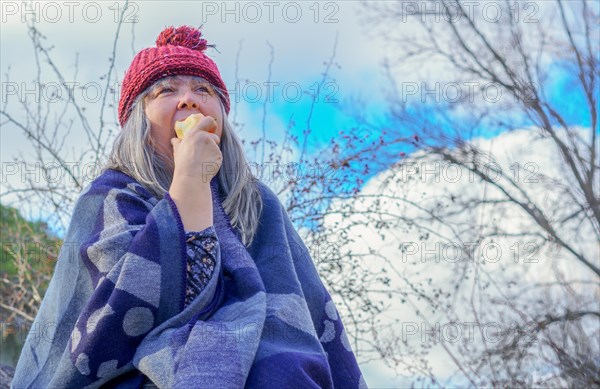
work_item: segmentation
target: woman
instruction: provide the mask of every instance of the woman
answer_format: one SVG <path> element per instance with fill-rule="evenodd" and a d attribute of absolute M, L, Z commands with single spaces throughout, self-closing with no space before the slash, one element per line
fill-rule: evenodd
<path fill-rule="evenodd" d="M 114 145 L 107 169 L 84 190 L 75 207 L 65 244 L 76 245 L 79 251 L 62 250 L 49 288 L 32 328 L 43 328 L 43 332 L 29 333 L 16 369 L 13 387 L 162 387 L 166 388 L 311 387 L 353 388 L 365 385 L 333 302 L 322 284 L 305 247 L 276 196 L 263 184 L 248 175 L 242 147 L 227 119 L 231 101 L 215 63 L 203 53 L 207 46 L 198 29 L 185 26 L 162 31 L 154 47 L 138 52 L 124 78 L 119 107 L 119 120 L 123 128 Z M 175 138 L 174 123 L 198 112 L 206 116 L 181 139 Z"/>

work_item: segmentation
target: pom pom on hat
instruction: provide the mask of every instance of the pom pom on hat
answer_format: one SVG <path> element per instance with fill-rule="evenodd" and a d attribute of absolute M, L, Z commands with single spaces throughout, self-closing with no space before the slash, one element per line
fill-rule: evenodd
<path fill-rule="evenodd" d="M 177 28 L 169 27 L 162 31 L 159 35 L 156 41 L 156 45 L 157 47 L 169 45 L 181 46 L 202 52 L 205 51 L 208 46 L 206 40 L 201 38 L 202 34 L 200 30 L 189 26 L 182 26 Z"/>
<path fill-rule="evenodd" d="M 134 102 L 139 94 L 157 81 L 167 76 L 185 75 L 198 76 L 205 79 L 223 92 L 222 100 L 226 113 L 230 112 L 230 101 L 226 86 L 222 79 L 215 63 L 203 52 L 209 47 L 200 30 L 190 26 L 181 26 L 179 27 L 167 27 L 159 34 L 156 40 L 156 47 L 145 48 L 135 56 L 123 80 L 118 112 L 120 123 L 123 127 L 129 116 Z"/>

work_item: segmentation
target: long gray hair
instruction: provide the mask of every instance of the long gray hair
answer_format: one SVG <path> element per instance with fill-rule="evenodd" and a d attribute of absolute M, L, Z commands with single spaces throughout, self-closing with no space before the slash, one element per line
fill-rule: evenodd
<path fill-rule="evenodd" d="M 171 184 L 174 168 L 173 161 L 157 152 L 154 141 L 151 135 L 151 124 L 145 113 L 144 104 L 145 98 L 155 85 L 166 81 L 162 78 L 139 95 L 133 105 L 131 113 L 121 132 L 117 136 L 107 162 L 103 169 L 113 169 L 118 170 L 132 177 L 159 199 L 167 192 Z M 223 156 L 223 161 L 217 176 L 218 181 L 226 196 L 222 206 L 230 219 L 233 227 L 239 229 L 242 238 L 242 242 L 246 247 L 251 244 L 259 224 L 259 218 L 263 207 L 256 179 L 249 168 L 241 142 L 227 118 L 222 101 L 224 92 L 211 85 L 220 98 L 223 121 L 223 131 L 220 144 L 220 148 Z M 200 77 L 193 77 L 203 81 Z"/>

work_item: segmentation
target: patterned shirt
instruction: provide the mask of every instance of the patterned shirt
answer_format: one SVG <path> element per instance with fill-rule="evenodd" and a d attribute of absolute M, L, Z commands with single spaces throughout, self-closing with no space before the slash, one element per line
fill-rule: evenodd
<path fill-rule="evenodd" d="M 207 285 L 213 273 L 216 262 L 216 255 L 218 248 L 218 242 L 214 226 L 211 226 L 201 231 L 185 231 L 186 244 L 187 248 L 187 276 L 185 300 L 185 306 L 188 306 L 204 289 Z"/>

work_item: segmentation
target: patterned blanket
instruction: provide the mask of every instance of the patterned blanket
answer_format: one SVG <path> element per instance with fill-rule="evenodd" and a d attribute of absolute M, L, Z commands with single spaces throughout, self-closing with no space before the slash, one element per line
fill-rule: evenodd
<path fill-rule="evenodd" d="M 220 248 L 213 275 L 204 290 L 188 305 L 184 306 L 186 278 L 185 234 L 178 211 L 168 194 L 159 201 L 130 177 L 118 171 L 107 170 L 86 188 L 79 198 L 49 287 L 22 351 L 13 380 L 13 388 L 101 387 L 140 388 L 146 376 L 160 388 L 359 388 L 366 387 L 335 306 L 320 279 L 308 252 L 274 193 L 259 183 L 264 207 L 256 237 L 250 247 L 244 247 L 223 209 L 216 180 L 212 180 L 214 224 Z"/>

